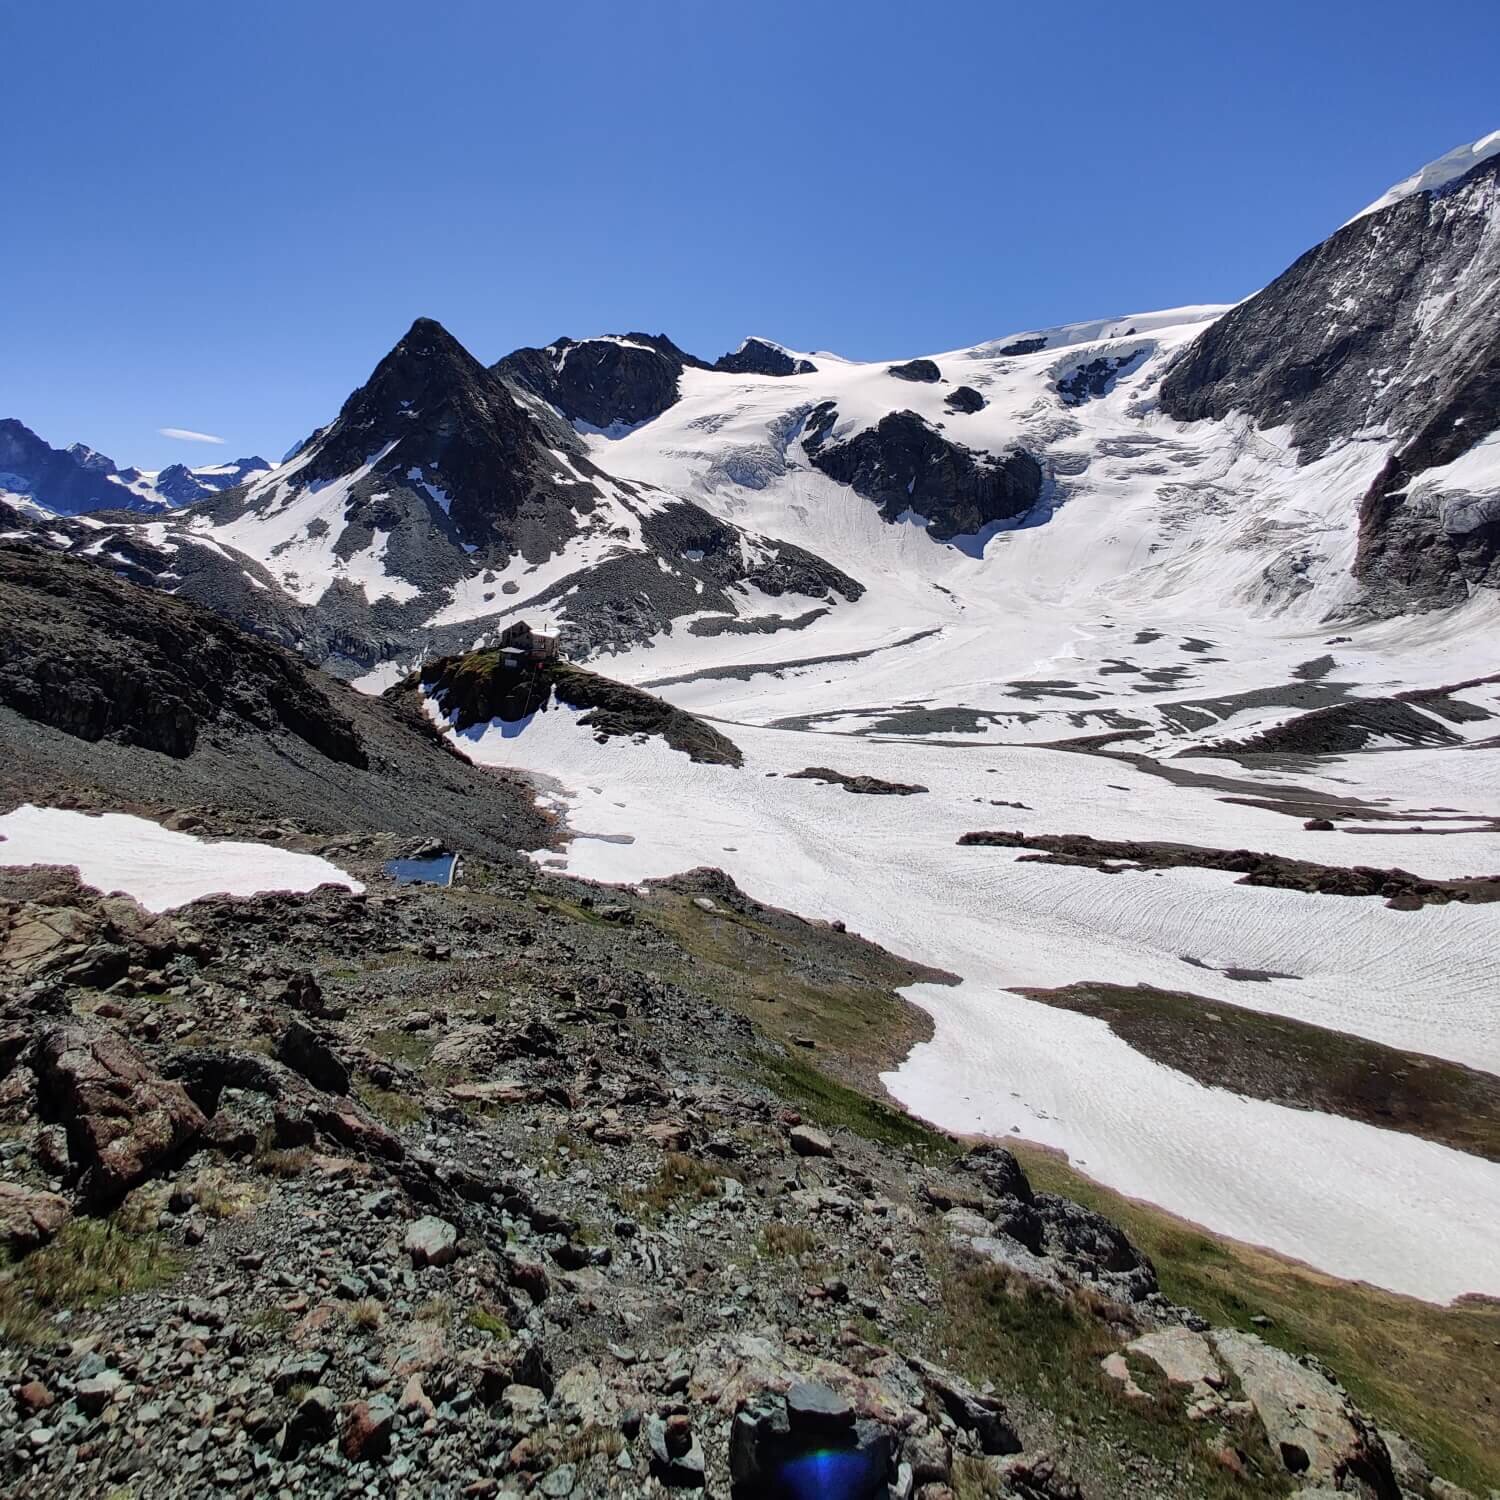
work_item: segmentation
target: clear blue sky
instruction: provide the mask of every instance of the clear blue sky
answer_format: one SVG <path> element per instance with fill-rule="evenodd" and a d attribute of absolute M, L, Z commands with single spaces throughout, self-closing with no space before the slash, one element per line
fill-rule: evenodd
<path fill-rule="evenodd" d="M 417 314 L 438 317 L 483 360 L 560 335 L 645 328 L 712 358 L 751 332 L 867 358 L 934 352 L 1032 326 L 1246 295 L 1397 179 L 1453 146 L 1500 127 L 1500 6 L 1493 0 L 1160 0 L 1142 5 L 860 0 L 571 0 L 545 5 L 486 0 L 136 0 L 13 0 L 0 6 L 5 212 L 0 237 L 0 406 L 60 445 L 77 438 L 143 467 L 261 451 L 273 457 L 330 415 Z M 161 438 L 161 426 L 223 434 L 223 449 Z"/>

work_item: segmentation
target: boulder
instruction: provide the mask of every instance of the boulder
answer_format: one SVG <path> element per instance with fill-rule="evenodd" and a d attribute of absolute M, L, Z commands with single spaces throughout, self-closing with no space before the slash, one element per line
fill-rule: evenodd
<path fill-rule="evenodd" d="M 395 1413 L 389 1402 L 356 1400 L 345 1408 L 341 1447 L 344 1457 L 353 1462 L 367 1462 L 384 1457 L 389 1452 Z"/>
<path fill-rule="evenodd" d="M 652 1474 L 665 1485 L 672 1488 L 702 1488 L 704 1484 L 704 1459 L 701 1446 L 686 1415 L 677 1414 L 666 1418 L 651 1417 L 645 1425 Z"/>
<path fill-rule="evenodd" d="M 1315 1369 L 1252 1335 L 1218 1328 L 1208 1335 L 1221 1361 L 1236 1378 L 1263 1425 L 1273 1450 L 1278 1453 L 1287 1472 L 1309 1484 L 1342 1491 L 1361 1484 L 1375 1500 L 1401 1500 L 1387 1447 L 1374 1425 L 1356 1408 L 1346 1393 Z"/>
<path fill-rule="evenodd" d="M 412 1222 L 405 1234 L 403 1248 L 410 1255 L 414 1268 L 447 1266 L 457 1257 L 458 1232 L 454 1225 L 434 1216 L 425 1216 Z"/>
<path fill-rule="evenodd" d="M 335 1408 L 333 1393 L 326 1386 L 318 1386 L 309 1391 L 280 1431 L 277 1443 L 280 1457 L 285 1461 L 290 1461 L 309 1448 L 317 1446 L 332 1436 L 335 1425 Z"/>
<path fill-rule="evenodd" d="M 1069 1199 L 1042 1192 L 1033 1198 L 1034 1208 L 1042 1223 L 1042 1251 L 1076 1274 L 1096 1284 L 1116 1299 L 1127 1302 L 1138 1302 L 1158 1289 L 1155 1269 L 1148 1257 L 1134 1247 L 1122 1230 L 1105 1217 Z"/>
<path fill-rule="evenodd" d="M 85 1188 L 93 1198 L 117 1198 L 176 1156 L 205 1130 L 206 1118 L 181 1085 L 158 1077 L 125 1040 L 112 1031 L 91 1031 L 81 1026 L 60 1026 L 45 1033 L 36 1052 L 41 1106 L 44 1115 L 61 1120 L 67 1131 L 71 1157 L 85 1172 Z"/>
<path fill-rule="evenodd" d="M 825 1133 L 807 1125 L 797 1125 L 790 1130 L 788 1139 L 794 1153 L 804 1157 L 831 1157 L 834 1153 L 833 1143 Z"/>
<path fill-rule="evenodd" d="M 1207 1339 L 1202 1335 L 1180 1325 L 1171 1325 L 1140 1336 L 1126 1345 L 1126 1352 L 1148 1360 L 1157 1367 L 1170 1385 L 1186 1389 L 1191 1400 L 1206 1400 L 1224 1387 L 1224 1377 Z"/>
<path fill-rule="evenodd" d="M 59 1195 L 0 1180 L 0 1244 L 13 1255 L 21 1255 L 49 1241 L 71 1216 L 71 1207 L 67 1200 Z"/>

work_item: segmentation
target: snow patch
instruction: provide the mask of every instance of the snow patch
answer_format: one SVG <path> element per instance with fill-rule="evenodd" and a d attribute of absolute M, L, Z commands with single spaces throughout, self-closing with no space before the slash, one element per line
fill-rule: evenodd
<path fill-rule="evenodd" d="M 25 804 L 0 818 L 0 867 L 61 866 L 76 868 L 81 883 L 107 894 L 126 893 L 151 912 L 166 912 L 208 895 L 248 896 L 271 891 L 306 892 L 328 883 L 359 893 L 364 885 L 321 857 L 248 842 L 209 842 L 132 815 L 112 813 L 97 815 Z"/>

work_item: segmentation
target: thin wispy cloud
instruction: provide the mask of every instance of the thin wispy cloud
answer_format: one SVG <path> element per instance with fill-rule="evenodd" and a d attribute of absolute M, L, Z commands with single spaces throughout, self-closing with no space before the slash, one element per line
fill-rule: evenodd
<path fill-rule="evenodd" d="M 224 445 L 225 439 L 219 436 L 187 429 L 172 427 L 162 427 L 157 430 L 161 436 L 182 441 L 219 445 Z"/>

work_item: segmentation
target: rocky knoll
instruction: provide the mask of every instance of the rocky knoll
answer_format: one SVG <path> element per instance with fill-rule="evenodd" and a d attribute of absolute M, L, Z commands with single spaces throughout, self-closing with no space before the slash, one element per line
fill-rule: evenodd
<path fill-rule="evenodd" d="M 826 401 L 809 414 L 802 445 L 814 467 L 878 504 L 884 520 L 895 521 L 910 511 L 927 519 L 929 533 L 940 540 L 980 531 L 992 522 L 1015 519 L 1033 508 L 1042 495 L 1043 471 L 1035 458 L 1019 449 L 999 461 L 954 444 L 912 411 L 897 411 L 846 439 L 837 439 L 838 407 Z"/>
<path fill-rule="evenodd" d="M 755 374 L 778 377 L 816 373 L 817 367 L 809 360 L 794 356 L 782 347 L 766 340 L 752 337 L 745 340 L 737 350 L 720 356 L 712 367 L 717 371 L 736 374 Z"/>
<path fill-rule="evenodd" d="M 699 762 L 740 766 L 744 755 L 727 737 L 701 719 L 643 691 L 560 660 L 516 669 L 499 650 L 486 650 L 428 661 L 417 676 L 421 686 L 456 730 L 462 731 L 498 720 L 516 722 L 545 709 L 552 700 L 584 712 L 579 724 L 594 731 L 599 740 L 638 735 L 659 736 L 672 748 Z"/>

